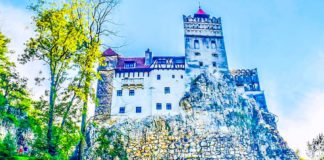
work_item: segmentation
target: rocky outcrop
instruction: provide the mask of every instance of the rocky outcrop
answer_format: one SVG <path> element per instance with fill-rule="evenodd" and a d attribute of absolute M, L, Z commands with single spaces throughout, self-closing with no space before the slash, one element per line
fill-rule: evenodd
<path fill-rule="evenodd" d="M 208 74 L 202 74 L 194 80 L 191 84 L 190 92 L 186 93 L 180 103 L 183 111 L 179 115 L 173 116 L 162 116 L 148 117 L 144 119 L 109 119 L 110 124 L 104 122 L 107 126 L 100 130 L 96 129 L 92 130 L 91 137 L 91 144 L 87 151 L 88 159 L 107 158 L 117 157 L 127 159 L 236 159 L 298 159 L 294 152 L 289 148 L 283 139 L 279 134 L 276 125 L 276 119 L 274 115 L 267 111 L 259 107 L 255 100 L 236 92 L 236 87 L 231 76 L 225 75 L 216 77 Z M 100 151 L 103 143 L 101 141 L 109 138 L 108 149 L 100 155 L 98 151 Z M 119 150 L 116 151 L 116 146 L 118 140 Z M 124 154 L 118 154 L 119 151 Z"/>

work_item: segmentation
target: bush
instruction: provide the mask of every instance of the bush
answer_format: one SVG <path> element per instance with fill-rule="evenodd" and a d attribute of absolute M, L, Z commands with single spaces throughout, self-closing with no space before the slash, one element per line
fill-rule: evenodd
<path fill-rule="evenodd" d="M 11 133 L 8 133 L 3 140 L 0 141 L 0 158 L 3 157 L 11 157 L 17 154 L 16 150 L 17 148 L 16 141 L 12 135 Z"/>

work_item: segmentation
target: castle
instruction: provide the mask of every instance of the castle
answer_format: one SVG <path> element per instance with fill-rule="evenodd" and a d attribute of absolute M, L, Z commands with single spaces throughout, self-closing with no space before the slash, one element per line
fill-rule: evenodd
<path fill-rule="evenodd" d="M 108 49 L 102 53 L 105 58 L 106 65 L 98 68 L 100 74 L 103 78 L 98 81 L 97 92 L 98 104 L 95 110 L 95 116 L 103 116 L 107 118 L 114 116 L 118 117 L 137 118 L 145 117 L 155 115 L 175 115 L 180 113 L 179 103 L 181 99 L 188 90 L 188 84 L 200 74 L 204 72 L 211 74 L 224 73 L 230 74 L 234 81 L 237 87 L 237 91 L 256 100 L 256 101 L 262 109 L 267 110 L 264 93 L 260 87 L 258 76 L 257 69 L 229 70 L 227 60 L 222 27 L 221 18 L 212 17 L 199 7 L 199 10 L 192 16 L 183 16 L 185 45 L 185 56 L 176 57 L 164 56 L 153 56 L 152 51 L 146 49 L 144 57 L 124 57 L 111 49 Z"/>

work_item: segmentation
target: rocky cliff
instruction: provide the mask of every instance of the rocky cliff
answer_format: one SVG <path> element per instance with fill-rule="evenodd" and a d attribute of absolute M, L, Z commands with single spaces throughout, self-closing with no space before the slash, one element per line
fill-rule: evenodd
<path fill-rule="evenodd" d="M 223 75 L 217 77 L 205 73 L 200 75 L 191 83 L 190 92 L 186 93 L 180 103 L 183 111 L 178 116 L 162 116 L 148 117 L 144 119 L 122 119 L 112 118 L 107 121 L 99 123 L 101 127 L 97 127 L 92 126 L 89 132 L 87 155 L 89 159 L 96 159 L 100 157 L 105 159 L 118 157 L 121 159 L 259 159 L 298 159 L 296 155 L 287 145 L 283 138 L 279 135 L 276 124 L 276 117 L 271 113 L 259 107 L 255 100 L 237 92 L 234 82 L 231 76 Z"/>

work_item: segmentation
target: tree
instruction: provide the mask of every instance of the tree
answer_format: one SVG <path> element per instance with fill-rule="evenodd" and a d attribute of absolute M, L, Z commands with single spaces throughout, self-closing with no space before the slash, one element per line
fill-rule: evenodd
<path fill-rule="evenodd" d="M 15 64 L 9 60 L 8 54 L 13 53 L 13 52 L 8 50 L 7 44 L 11 41 L 7 38 L 0 32 L 0 106 L 2 110 L 4 106 L 8 107 L 6 112 L 2 111 L 2 113 L 10 113 L 12 107 L 14 106 L 23 110 L 27 109 L 30 104 L 30 101 L 28 93 L 26 89 L 26 84 L 27 80 L 23 78 L 19 77 L 18 73 L 15 70 Z"/>
<path fill-rule="evenodd" d="M 54 157 L 57 153 L 57 140 L 55 139 L 53 131 L 55 118 L 55 110 L 61 109 L 58 102 L 60 94 L 64 85 L 68 79 L 68 71 L 70 71 L 73 66 L 72 62 L 74 57 L 77 53 L 79 48 L 85 40 L 83 32 L 82 20 L 75 13 L 75 6 L 66 4 L 62 5 L 53 3 L 47 3 L 40 1 L 32 7 L 32 10 L 36 12 L 36 16 L 33 18 L 36 25 L 35 31 L 37 34 L 35 38 L 30 38 L 26 44 L 25 52 L 20 60 L 23 64 L 34 60 L 34 59 L 42 61 L 48 66 L 49 78 L 50 85 L 48 86 L 49 90 L 48 104 L 49 106 L 48 110 L 47 137 L 47 148 L 49 153 Z"/>
<path fill-rule="evenodd" d="M 308 142 L 307 147 L 307 152 L 308 156 L 312 158 L 313 159 L 319 159 L 324 160 L 324 136 L 321 132 L 319 135 L 312 140 L 312 142 Z"/>
<path fill-rule="evenodd" d="M 0 159 L 3 159 L 5 157 L 11 157 L 15 155 L 16 155 L 16 153 L 17 145 L 13 136 L 11 133 L 8 133 L 3 140 L 0 140 Z"/>
<path fill-rule="evenodd" d="M 95 90 L 91 84 L 94 80 L 100 79 L 100 76 L 95 68 L 97 64 L 103 65 L 102 62 L 104 62 L 100 48 L 102 44 L 102 37 L 109 36 L 114 33 L 106 28 L 110 22 L 108 18 L 114 8 L 115 8 L 119 1 L 117 0 L 90 0 L 88 1 L 75 1 L 79 7 L 77 10 L 79 16 L 84 17 L 80 19 L 85 19 L 84 27 L 85 35 L 88 39 L 84 42 L 84 46 L 83 50 L 76 55 L 75 63 L 79 68 L 79 73 L 76 79 L 78 80 L 78 84 L 74 89 L 76 94 L 83 103 L 81 114 L 82 112 L 81 127 L 81 137 L 80 142 L 77 148 L 77 159 L 83 159 L 83 153 L 85 146 L 86 131 L 87 119 L 88 106 L 91 99 L 95 102 Z"/>

